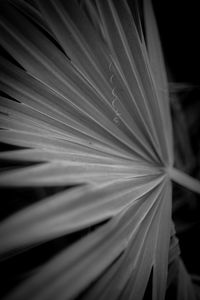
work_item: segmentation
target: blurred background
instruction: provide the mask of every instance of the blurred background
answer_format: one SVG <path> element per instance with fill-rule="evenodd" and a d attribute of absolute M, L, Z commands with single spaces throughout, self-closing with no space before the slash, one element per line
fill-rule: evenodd
<path fill-rule="evenodd" d="M 169 74 L 171 97 L 171 103 L 174 131 L 175 159 L 176 167 L 199 179 L 200 179 L 200 42 L 200 28 L 199 1 L 163 0 L 153 0 L 153 4 L 156 16 L 166 62 Z M 173 214 L 181 250 L 181 255 L 189 272 L 194 274 L 195 273 L 200 275 L 200 260 L 199 256 L 200 250 L 200 245 L 199 241 L 200 233 L 200 197 L 197 195 L 175 184 L 174 183 Z"/>

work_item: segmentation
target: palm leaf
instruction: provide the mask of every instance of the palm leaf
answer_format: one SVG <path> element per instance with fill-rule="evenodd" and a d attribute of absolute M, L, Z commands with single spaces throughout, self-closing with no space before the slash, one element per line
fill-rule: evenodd
<path fill-rule="evenodd" d="M 146 44 L 138 10 L 133 15 L 125 0 L 82 1 L 81 6 L 75 1 L 18 1 L 12 0 L 0 2 L 1 14 L 0 31 L 3 48 L 17 61 L 18 65 L 2 56 L 0 63 L 1 68 L 0 85 L 4 95 L 0 99 L 0 113 L 1 141 L 24 149 L 0 152 L 0 159 L 12 162 L 26 162 L 38 164 L 7 170 L 3 170 L 0 175 L 0 183 L 2 187 L 74 186 L 70 190 L 65 189 L 14 213 L 1 222 L 0 233 L 1 244 L 0 251 L 3 258 L 30 247 L 98 225 L 96 229 L 64 249 L 48 262 L 34 270 L 33 274 L 17 288 L 8 295 L 8 299 L 72 299 L 81 294 L 82 299 L 142 299 L 152 270 L 153 272 L 153 299 L 164 300 L 167 281 L 168 261 L 174 254 L 170 247 L 171 225 L 171 179 L 195 191 L 200 193 L 200 183 L 173 168 L 174 157 L 167 77 L 155 20 L 150 2 L 144 1 Z"/>

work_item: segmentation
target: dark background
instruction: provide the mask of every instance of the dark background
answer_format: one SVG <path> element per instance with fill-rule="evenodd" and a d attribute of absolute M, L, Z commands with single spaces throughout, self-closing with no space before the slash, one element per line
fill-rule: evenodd
<path fill-rule="evenodd" d="M 156 15 L 164 50 L 166 61 L 174 78 L 175 81 L 190 82 L 200 84 L 200 42 L 199 44 L 200 36 L 200 25 L 199 2 L 190 0 L 186 1 L 176 0 L 153 0 L 153 3 Z"/>
<path fill-rule="evenodd" d="M 162 0 L 153 0 L 153 4 L 160 33 L 165 59 L 170 76 L 170 81 L 184 83 L 176 88 L 172 85 L 171 99 L 174 130 L 176 161 L 177 167 L 200 179 L 200 88 L 200 12 L 198 6 L 200 1 Z M 173 217 L 175 222 L 181 250 L 181 255 L 185 263 L 188 270 L 192 273 L 196 273 L 200 274 L 200 260 L 199 256 L 200 250 L 200 245 L 199 241 L 200 233 L 200 197 L 175 184 L 174 185 L 174 200 Z"/>

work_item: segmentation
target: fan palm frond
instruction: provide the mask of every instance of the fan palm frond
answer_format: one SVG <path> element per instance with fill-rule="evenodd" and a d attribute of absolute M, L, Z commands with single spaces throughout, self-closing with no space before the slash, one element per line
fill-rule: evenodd
<path fill-rule="evenodd" d="M 200 193 L 200 185 L 198 181 L 174 169 L 173 140 L 169 102 L 168 83 L 157 29 L 150 1 L 144 1 L 145 39 L 137 9 L 133 15 L 125 0 L 82 1 L 82 6 L 73 0 L 45 1 L 37 0 L 33 2 L 11 0 L 0 2 L 1 13 L 0 28 L 2 46 L 19 64 L 2 57 L 0 61 L 1 69 L 0 86 L 5 96 L 1 96 L 0 105 L 1 142 L 21 147 L 22 149 L 0 152 L 0 158 L 12 161 L 28 162 L 37 164 L 0 172 L 0 186 L 13 187 L 64 186 L 73 185 L 74 187 L 47 197 L 11 215 L 1 223 L 0 232 L 1 245 L 0 254 L 5 255 L 14 251 L 36 246 L 58 237 L 64 236 L 103 222 L 102 225 L 59 253 L 49 261 L 36 270 L 33 274 L 8 296 L 9 299 L 43 299 L 72 299 L 85 290 L 83 299 L 142 299 L 152 270 L 153 272 L 153 299 L 161 300 L 165 298 L 171 230 L 172 179 Z M 92 283 L 91 289 L 85 289 Z"/>

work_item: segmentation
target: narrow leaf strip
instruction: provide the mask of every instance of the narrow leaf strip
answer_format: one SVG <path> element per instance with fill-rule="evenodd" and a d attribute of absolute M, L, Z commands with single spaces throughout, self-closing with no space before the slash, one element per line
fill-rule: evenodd
<path fill-rule="evenodd" d="M 169 168 L 168 171 L 169 177 L 175 182 L 187 188 L 192 191 L 200 194 L 200 181 L 188 175 L 181 171 L 174 168 Z"/>
<path fill-rule="evenodd" d="M 169 244 L 170 240 L 171 226 L 171 200 L 172 196 L 171 183 L 170 181 L 166 179 L 165 189 L 162 201 L 162 206 L 160 209 L 160 216 L 159 220 L 157 224 L 157 232 L 155 232 L 156 236 L 156 243 L 154 252 L 155 258 L 154 256 L 155 263 L 154 261 L 153 278 L 153 300 L 164 300 L 165 298 L 166 286 L 167 282 L 168 262 Z"/>
<path fill-rule="evenodd" d="M 36 186 L 63 185 L 81 183 L 88 183 L 101 181 L 114 180 L 112 179 L 147 177 L 153 176 L 162 174 L 159 169 L 149 167 L 144 165 L 129 165 L 131 166 L 114 165 L 90 163 L 82 163 L 60 161 L 58 162 L 52 162 L 24 168 L 17 169 L 0 173 L 0 186 Z"/>
<path fill-rule="evenodd" d="M 155 82 L 157 94 L 159 98 L 158 104 L 162 118 L 164 124 L 163 129 L 168 142 L 166 144 L 168 148 L 168 151 L 170 163 L 173 163 L 173 141 L 171 121 L 170 114 L 169 92 L 168 87 L 167 76 L 165 66 L 159 34 L 157 29 L 156 22 L 151 3 L 151 1 L 147 0 L 144 3 L 145 25 L 147 41 L 148 50 L 150 65 L 152 69 L 153 75 Z"/>
<path fill-rule="evenodd" d="M 4 160 L 3 159 L 11 161 L 15 160 L 19 161 L 40 162 L 50 162 L 59 161 L 83 163 L 88 163 L 103 164 L 101 163 L 112 165 L 116 165 L 116 164 L 125 166 L 130 164 L 130 161 L 109 155 L 103 154 L 104 153 L 99 153 L 99 155 L 90 153 L 90 155 L 89 156 L 87 152 L 81 151 L 80 152 L 80 153 L 73 152 L 75 153 L 66 152 L 64 149 L 63 151 L 46 149 L 28 149 L 24 150 L 8 151 L 0 152 L 0 159 Z M 137 163 L 141 163 L 139 160 Z"/>

